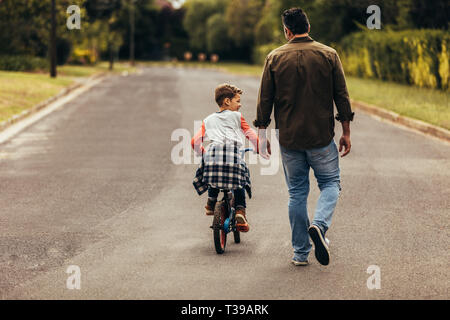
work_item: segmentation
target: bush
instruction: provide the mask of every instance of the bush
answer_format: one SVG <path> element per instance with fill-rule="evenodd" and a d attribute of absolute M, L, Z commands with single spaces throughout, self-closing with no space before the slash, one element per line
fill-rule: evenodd
<path fill-rule="evenodd" d="M 24 55 L 18 55 L 12 56 L 6 55 L 2 55 L 0 58 L 0 70 L 13 71 L 30 71 L 48 69 L 49 65 L 47 59 L 36 57 Z"/>
<path fill-rule="evenodd" d="M 388 31 L 367 31 L 355 33 L 344 38 L 337 46 L 346 74 L 367 78 L 373 78 L 415 85 L 421 87 L 436 88 L 446 90 L 450 89 L 449 77 L 450 41 L 450 35 L 444 30 L 423 29 L 423 30 Z"/>
<path fill-rule="evenodd" d="M 91 65 L 96 63 L 97 61 L 97 56 L 95 51 L 94 50 L 75 48 L 72 53 L 69 59 L 68 58 L 68 63 L 72 64 L 81 65 Z"/>

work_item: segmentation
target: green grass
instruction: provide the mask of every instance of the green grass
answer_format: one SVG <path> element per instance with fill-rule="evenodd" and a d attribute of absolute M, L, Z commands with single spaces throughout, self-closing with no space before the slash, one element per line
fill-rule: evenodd
<path fill-rule="evenodd" d="M 0 71 L 0 101 L 0 123 L 14 116 L 55 95 L 65 88 L 74 83 L 75 78 L 84 77 L 88 77 L 98 73 L 109 72 L 107 62 L 102 62 L 94 66 L 77 66 L 67 65 L 58 67 L 57 72 L 58 75 L 56 79 L 51 79 L 47 73 L 36 73 L 18 72 Z M 116 74 L 124 71 L 133 72 L 137 71 L 135 67 L 131 67 L 126 63 L 119 62 L 114 64 L 114 70 L 111 72 Z"/>
<path fill-rule="evenodd" d="M 450 130 L 450 92 L 433 89 L 421 88 L 390 82 L 385 82 L 378 80 L 364 79 L 353 77 L 347 77 L 347 83 L 350 96 L 353 100 L 364 102 L 395 112 L 401 115 L 416 119 Z M 237 63 L 226 63 L 220 62 L 216 64 L 205 62 L 151 62 L 144 64 L 158 66 L 166 65 L 196 67 L 214 68 L 235 74 L 256 76 L 260 77 L 262 73 L 262 66 Z"/>
<path fill-rule="evenodd" d="M 52 96 L 57 94 L 61 90 L 73 83 L 73 80 L 67 77 L 59 77 L 55 79 L 51 79 L 47 74 L 39 74 L 20 72 L 14 72 L 0 71 L 0 86 L 3 90 L 0 90 L 0 122 L 4 121 L 16 114 L 18 114 L 25 110 L 30 108 L 38 103 L 47 99 Z"/>
<path fill-rule="evenodd" d="M 397 113 L 401 115 L 416 119 L 450 130 L 450 106 L 449 104 L 450 92 L 448 92 L 433 89 L 421 88 L 377 80 L 363 79 L 352 77 L 347 77 L 348 90 L 351 98 L 358 101 L 366 102 Z"/>

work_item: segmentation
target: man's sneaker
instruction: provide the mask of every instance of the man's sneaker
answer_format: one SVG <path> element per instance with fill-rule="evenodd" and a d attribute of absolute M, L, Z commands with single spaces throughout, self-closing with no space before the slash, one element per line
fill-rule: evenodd
<path fill-rule="evenodd" d="M 245 212 L 245 208 L 240 207 L 236 209 L 236 217 L 235 215 L 236 222 L 236 227 L 238 231 L 243 232 L 248 232 L 249 230 L 249 225 L 246 219 Z"/>
<path fill-rule="evenodd" d="M 209 216 L 214 215 L 214 211 L 215 205 L 217 201 L 215 198 L 214 200 L 209 198 L 208 197 L 207 203 L 205 207 L 206 211 L 206 215 Z"/>
<path fill-rule="evenodd" d="M 314 244 L 315 250 L 315 256 L 319 263 L 323 265 L 327 265 L 329 264 L 330 256 L 328 245 L 326 240 L 327 240 L 319 227 L 313 224 L 309 227 L 308 232 Z"/>
<path fill-rule="evenodd" d="M 308 265 L 308 261 L 306 260 L 302 261 L 297 259 L 298 258 L 293 257 L 295 258 L 292 258 L 291 262 L 296 266 L 306 266 Z"/>

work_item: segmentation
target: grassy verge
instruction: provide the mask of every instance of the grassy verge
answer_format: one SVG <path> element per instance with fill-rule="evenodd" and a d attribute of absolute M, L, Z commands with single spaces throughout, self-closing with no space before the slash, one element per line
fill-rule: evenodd
<path fill-rule="evenodd" d="M 64 66 L 58 67 L 58 77 L 55 79 L 50 78 L 48 74 L 44 73 L 34 73 L 18 72 L 0 71 L 0 123 L 23 111 L 28 109 L 41 102 L 55 95 L 75 82 L 75 78 L 88 77 L 98 73 L 108 72 L 108 63 L 103 62 L 93 66 Z M 133 72 L 136 70 L 125 63 L 116 63 L 112 73 L 120 73 L 124 71 Z"/>
<path fill-rule="evenodd" d="M 23 111 L 30 108 L 38 103 L 47 99 L 52 96 L 57 94 L 59 91 L 73 83 L 73 80 L 67 77 L 59 77 L 55 79 L 51 79 L 48 75 L 19 72 L 12 72 L 0 71 L 0 86 L 3 90 L 0 90 L 0 123 Z"/>
<path fill-rule="evenodd" d="M 348 90 L 351 98 L 359 101 L 366 102 L 397 113 L 401 115 L 416 119 L 450 130 L 450 107 L 449 103 L 450 93 L 433 89 L 421 88 L 399 84 L 391 82 L 385 82 L 378 80 L 363 79 L 352 77 L 347 77 Z"/>
<path fill-rule="evenodd" d="M 350 96 L 353 99 L 375 105 L 388 110 L 393 111 L 401 115 L 416 119 L 450 130 L 450 92 L 446 92 L 433 89 L 421 88 L 390 82 L 385 82 L 378 80 L 364 79 L 353 77 L 347 77 L 347 83 Z M 214 64 L 206 62 L 150 62 L 144 64 L 148 66 L 159 66 L 166 65 L 196 67 L 214 68 L 241 75 L 246 75 L 261 76 L 263 66 L 238 63 L 220 63 Z"/>

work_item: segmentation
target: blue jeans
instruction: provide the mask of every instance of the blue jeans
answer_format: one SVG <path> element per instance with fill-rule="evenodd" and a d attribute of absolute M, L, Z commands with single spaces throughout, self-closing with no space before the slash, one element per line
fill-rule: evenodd
<path fill-rule="evenodd" d="M 307 260 L 308 255 L 312 247 L 309 238 L 308 229 L 310 225 L 307 209 L 307 199 L 309 192 L 309 172 L 311 167 L 317 180 L 320 193 L 315 212 L 314 218 L 312 223 L 320 227 L 325 234 L 330 226 L 333 213 L 341 190 L 340 183 L 339 154 L 336 145 L 332 139 L 330 144 L 324 147 L 314 149 L 302 150 L 290 150 L 285 148 L 280 145 L 283 167 L 288 188 L 289 194 L 289 216 L 292 233 L 292 244 L 294 251 L 294 257 L 302 261 Z"/>

